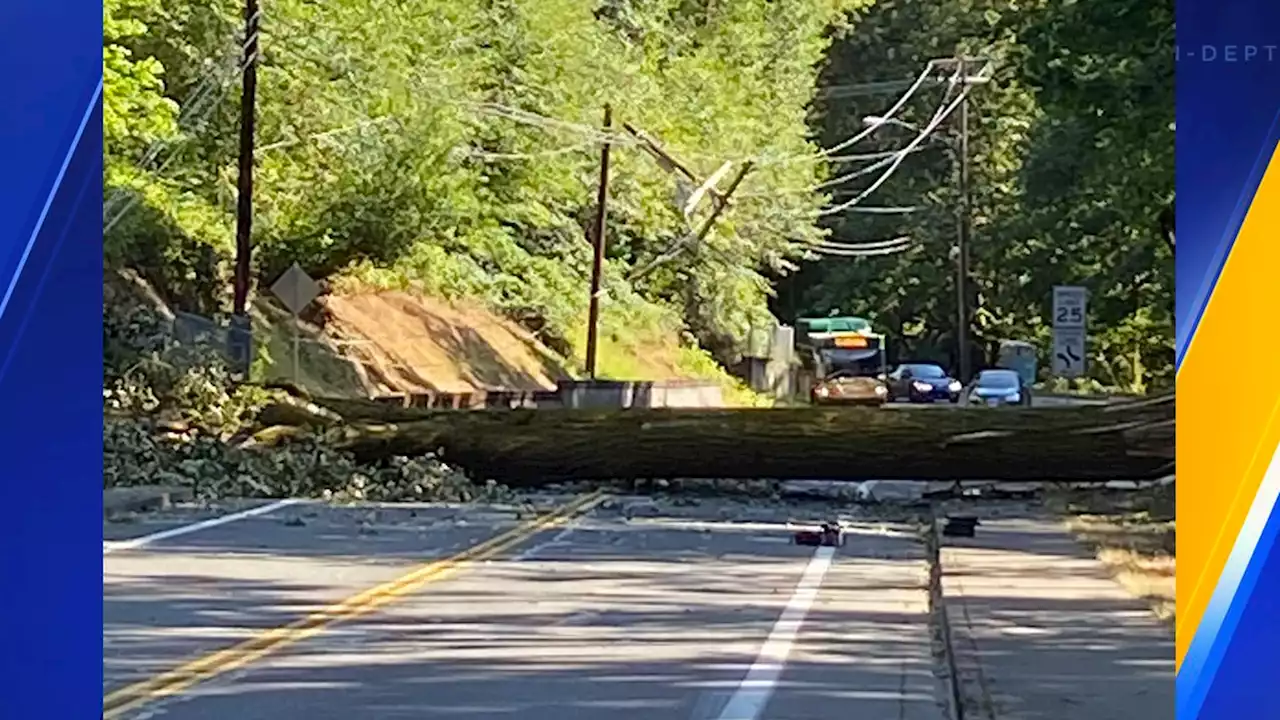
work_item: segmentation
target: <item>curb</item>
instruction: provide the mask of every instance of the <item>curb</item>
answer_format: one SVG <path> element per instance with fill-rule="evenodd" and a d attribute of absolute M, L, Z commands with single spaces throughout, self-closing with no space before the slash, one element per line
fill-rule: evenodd
<path fill-rule="evenodd" d="M 133 512 L 166 509 L 177 503 L 192 501 L 193 493 L 190 488 L 158 486 L 139 486 L 103 489 L 103 506 L 104 516 Z"/>
<path fill-rule="evenodd" d="M 952 637 L 952 629 L 947 606 L 943 593 L 941 557 L 942 537 L 937 515 L 933 514 L 930 518 L 926 546 L 927 558 L 929 565 L 929 598 L 934 617 L 939 627 L 946 669 L 947 703 L 951 720 L 966 720 L 966 714 Z"/>

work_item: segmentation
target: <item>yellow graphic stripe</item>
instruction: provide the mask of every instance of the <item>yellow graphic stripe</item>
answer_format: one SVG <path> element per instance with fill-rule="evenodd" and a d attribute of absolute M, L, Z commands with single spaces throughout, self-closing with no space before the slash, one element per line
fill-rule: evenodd
<path fill-rule="evenodd" d="M 1280 325 L 1275 320 L 1280 298 L 1280 166 L 1274 153 L 1179 370 L 1177 421 L 1178 510 L 1177 545 L 1177 664 L 1179 668 L 1213 593 L 1280 437 L 1280 429 L 1273 421 L 1280 394 L 1270 370 L 1280 359 Z"/>

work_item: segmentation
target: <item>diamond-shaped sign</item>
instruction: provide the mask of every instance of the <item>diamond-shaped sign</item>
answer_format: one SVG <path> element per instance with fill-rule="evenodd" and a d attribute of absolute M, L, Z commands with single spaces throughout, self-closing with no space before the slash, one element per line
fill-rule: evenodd
<path fill-rule="evenodd" d="M 295 262 L 271 286 L 271 291 L 294 316 L 298 315 L 319 296 L 322 287 L 313 279 Z"/>

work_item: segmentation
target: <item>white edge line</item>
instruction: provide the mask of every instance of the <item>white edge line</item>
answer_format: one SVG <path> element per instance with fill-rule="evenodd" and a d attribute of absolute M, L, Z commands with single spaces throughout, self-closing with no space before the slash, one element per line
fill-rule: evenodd
<path fill-rule="evenodd" d="M 34 244 L 42 228 L 48 213 L 60 187 L 75 151 L 78 147 L 89 120 L 96 106 L 103 89 L 103 78 L 100 78 L 73 139 L 64 157 L 62 164 L 50 190 L 40 214 L 28 240 L 3 297 L 0 301 L 0 319 L 5 312 L 28 260 Z"/>
<path fill-rule="evenodd" d="M 755 720 L 762 714 L 781 676 L 792 647 L 833 559 L 834 547 L 820 547 L 814 553 L 791 597 L 762 647 L 756 659 L 719 715 L 717 720 Z"/>
<path fill-rule="evenodd" d="M 103 555 L 118 551 L 136 549 L 158 541 L 192 533 L 260 515 L 265 515 L 286 507 L 302 503 L 301 499 L 291 498 L 237 512 L 158 532 L 149 535 L 122 541 L 103 541 Z"/>

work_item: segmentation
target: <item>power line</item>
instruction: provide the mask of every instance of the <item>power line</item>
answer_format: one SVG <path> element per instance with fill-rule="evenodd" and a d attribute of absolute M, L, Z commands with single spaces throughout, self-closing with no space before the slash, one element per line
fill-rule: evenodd
<path fill-rule="evenodd" d="M 805 160 L 820 160 L 824 158 L 829 158 L 836 153 L 860 142 L 877 130 L 876 126 L 871 126 L 829 148 L 819 150 L 816 154 L 795 156 L 774 161 L 768 164 L 779 164 Z M 887 119 L 891 118 L 899 112 L 934 72 L 936 61 L 931 60 L 904 93 L 882 116 Z"/>
<path fill-rule="evenodd" d="M 918 212 L 920 208 L 917 206 L 874 206 L 868 207 L 856 206 L 848 209 L 852 212 L 867 214 L 902 215 Z"/>
<path fill-rule="evenodd" d="M 921 129 L 915 138 L 895 157 L 890 165 L 878 179 L 852 199 L 818 212 L 819 217 L 831 215 L 845 210 L 858 204 L 882 186 L 894 173 L 910 153 L 916 148 L 958 107 L 966 100 L 969 91 L 967 86 L 957 98 L 935 115 L 928 125 Z"/>
<path fill-rule="evenodd" d="M 901 253 L 913 247 L 915 243 L 909 237 L 903 236 L 892 240 L 873 243 L 854 244 L 850 245 L 834 243 L 823 243 L 805 248 L 808 253 L 825 256 L 844 257 L 873 257 Z"/>
<path fill-rule="evenodd" d="M 225 99 L 232 86 L 224 81 L 234 74 L 242 72 L 249 63 L 257 61 L 258 53 L 250 58 L 243 59 L 237 67 L 226 69 L 221 73 L 216 72 L 207 74 L 187 104 L 180 113 L 178 123 L 181 128 L 184 116 L 189 117 L 199 114 L 199 118 L 192 125 L 202 125 Z M 190 138 L 185 136 L 174 140 L 158 141 L 152 145 L 137 167 L 141 170 L 159 176 L 175 160 L 181 155 L 180 150 Z M 104 204 L 104 217 L 110 215 L 104 226 L 104 233 L 109 232 L 139 202 L 139 196 L 124 188 L 116 188 Z M 170 150 L 158 167 L 148 168 L 166 147 Z M 239 45 L 243 49 L 258 37 L 256 32 L 253 37 Z M 220 84 L 220 91 L 216 96 L 209 94 Z M 125 206 L 116 211 L 123 201 Z M 210 103 L 206 100 L 211 97 L 215 97 Z"/>
<path fill-rule="evenodd" d="M 390 122 L 397 118 L 392 115 L 385 115 L 375 118 L 367 118 L 356 123 L 313 134 L 300 138 L 279 141 L 256 148 L 254 156 L 270 151 L 295 146 L 310 141 L 328 139 L 349 132 Z"/>
<path fill-rule="evenodd" d="M 890 174 L 909 155 L 922 149 L 919 143 L 912 143 L 902 148 L 880 153 L 865 154 L 860 157 L 880 157 L 876 162 L 859 169 L 804 188 L 781 191 L 770 193 L 759 191 L 746 196 L 770 196 L 778 193 L 791 194 L 802 194 L 822 191 L 827 188 L 836 187 L 872 173 L 887 166 L 891 166 L 885 174 Z M 908 99 L 912 93 L 908 93 L 875 123 L 870 125 L 862 132 L 845 142 L 861 139 L 869 135 L 892 119 L 892 115 L 899 111 L 904 104 L 903 100 Z M 953 82 L 949 87 L 933 117 L 943 112 L 946 103 L 955 87 Z M 882 176 L 870 190 L 874 191 L 886 178 Z M 860 203 L 871 191 L 865 191 L 856 199 Z M 930 62 L 927 72 L 933 69 L 935 61 Z M 853 205 L 845 205 L 845 209 Z"/>
<path fill-rule="evenodd" d="M 550 117 L 491 102 L 474 103 L 470 102 L 463 102 L 459 104 L 470 106 L 482 112 L 530 125 L 566 130 L 590 137 L 597 143 L 607 143 L 615 145 L 634 145 L 638 142 L 628 136 L 610 131 L 606 132 L 594 127 Z"/>
<path fill-rule="evenodd" d="M 826 99 L 841 99 L 855 97 L 864 97 L 899 92 L 911 87 L 914 82 L 910 79 L 900 79 L 898 80 L 872 81 L 860 83 L 832 85 L 826 86 L 817 93 L 818 97 Z"/>

